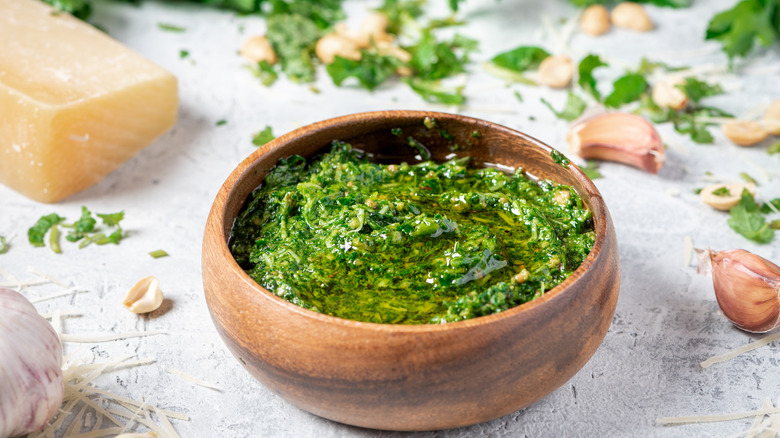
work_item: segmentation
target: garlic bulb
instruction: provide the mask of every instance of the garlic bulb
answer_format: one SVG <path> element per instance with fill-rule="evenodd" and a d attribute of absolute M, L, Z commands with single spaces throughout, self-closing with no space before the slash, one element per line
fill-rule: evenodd
<path fill-rule="evenodd" d="M 0 437 L 16 436 L 42 429 L 57 412 L 63 400 L 64 388 L 62 369 L 62 347 L 59 337 L 49 322 L 39 315 L 34 306 L 20 294 L 12 290 L 0 288 Z"/>
<path fill-rule="evenodd" d="M 699 273 L 711 271 L 716 298 L 720 307 L 729 320 L 740 329 L 755 333 L 764 333 L 780 326 L 780 267 L 768 260 L 742 249 L 728 250 L 716 252 L 708 250 L 696 250 L 699 258 Z"/>

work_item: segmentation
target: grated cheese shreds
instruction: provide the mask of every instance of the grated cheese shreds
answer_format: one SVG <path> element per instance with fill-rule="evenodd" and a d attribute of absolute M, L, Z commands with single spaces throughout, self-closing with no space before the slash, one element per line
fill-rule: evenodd
<path fill-rule="evenodd" d="M 707 368 L 717 363 L 727 361 L 741 354 L 748 352 L 766 345 L 776 340 L 780 339 L 780 333 L 776 333 L 737 348 L 727 353 L 709 358 L 701 363 L 702 368 Z"/>
<path fill-rule="evenodd" d="M 52 283 L 56 284 L 65 289 L 71 289 L 71 287 L 61 280 L 57 279 L 52 276 L 33 267 L 27 266 L 27 271 Z"/>
<path fill-rule="evenodd" d="M 36 304 L 45 301 L 49 300 L 79 293 L 83 293 L 88 292 L 84 290 L 80 290 L 69 288 L 62 292 L 56 293 L 42 297 L 31 299 L 30 300 L 31 303 Z"/>
<path fill-rule="evenodd" d="M 764 408 L 752 411 L 741 412 L 722 414 L 703 415 L 693 416 L 669 417 L 665 417 L 656 419 L 656 423 L 661 425 L 685 424 L 729 421 L 733 420 L 780 413 L 780 407 L 774 407 L 772 408 Z"/>
<path fill-rule="evenodd" d="M 683 243 L 683 267 L 686 268 L 690 265 L 691 260 L 693 251 L 693 244 L 691 236 L 685 236 Z"/>
<path fill-rule="evenodd" d="M 115 334 L 85 335 L 80 335 L 61 333 L 60 336 L 62 342 L 86 343 L 99 342 L 105 342 L 130 338 L 151 336 L 154 335 L 167 334 L 167 332 L 162 330 L 148 330 L 150 331 L 134 332 L 130 332 Z"/>
<path fill-rule="evenodd" d="M 219 391 L 224 391 L 221 387 L 206 381 L 185 373 L 181 371 L 163 366 L 164 371 L 200 386 L 211 389 Z"/>

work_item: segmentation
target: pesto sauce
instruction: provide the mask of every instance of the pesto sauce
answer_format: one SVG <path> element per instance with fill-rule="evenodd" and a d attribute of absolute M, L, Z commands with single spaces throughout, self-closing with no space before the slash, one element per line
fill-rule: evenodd
<path fill-rule="evenodd" d="M 591 213 L 573 188 L 548 181 L 534 181 L 520 171 L 510 175 L 492 168 L 470 168 L 468 157 L 441 163 L 383 165 L 370 162 L 346 143 L 334 142 L 330 151 L 308 164 L 300 155 L 280 160 L 250 197 L 249 203 L 236 220 L 231 233 L 231 250 L 238 263 L 262 286 L 288 301 L 311 310 L 346 319 L 379 323 L 421 324 L 450 322 L 496 313 L 537 298 L 567 278 L 584 260 L 595 242 Z"/>

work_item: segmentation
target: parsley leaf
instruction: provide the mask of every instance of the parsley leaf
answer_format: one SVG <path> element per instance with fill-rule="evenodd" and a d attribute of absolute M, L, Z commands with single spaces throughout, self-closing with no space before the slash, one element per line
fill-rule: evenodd
<path fill-rule="evenodd" d="M 599 170 L 599 164 L 594 160 L 587 160 L 585 166 L 580 168 L 586 176 L 592 180 L 604 177 Z"/>
<path fill-rule="evenodd" d="M 703 98 L 721 94 L 724 92 L 719 84 L 711 85 L 694 77 L 686 77 L 684 83 L 676 86 L 694 103 L 698 103 Z"/>
<path fill-rule="evenodd" d="M 780 140 L 779 140 L 768 147 L 767 151 L 770 155 L 778 153 L 780 153 Z"/>
<path fill-rule="evenodd" d="M 2 254 L 7 253 L 10 247 L 10 246 L 7 242 L 5 237 L 2 235 L 0 235 L 0 254 Z"/>
<path fill-rule="evenodd" d="M 464 71 L 464 66 L 468 61 L 468 54 L 477 48 L 477 41 L 456 34 L 451 41 L 437 41 L 430 30 L 426 30 L 417 44 L 404 48 L 413 56 L 408 65 L 414 70 L 414 75 L 425 80 L 439 80 Z"/>
<path fill-rule="evenodd" d="M 465 98 L 462 93 L 462 87 L 459 87 L 454 90 L 446 90 L 442 89 L 439 81 L 433 81 L 416 78 L 405 78 L 404 82 L 408 84 L 413 91 L 421 96 L 426 102 L 440 103 L 450 105 L 459 105 L 465 102 Z"/>
<path fill-rule="evenodd" d="M 743 190 L 739 203 L 730 209 L 730 217 L 728 221 L 729 226 L 736 232 L 749 239 L 759 243 L 768 243 L 774 238 L 774 231 L 765 220 L 761 213 L 760 208 L 756 203 L 753 197 L 747 190 Z"/>
<path fill-rule="evenodd" d="M 249 65 L 248 67 L 254 76 L 260 79 L 261 83 L 265 86 L 269 86 L 273 84 L 278 78 L 278 74 L 275 68 L 267 60 L 263 60 L 253 65 Z"/>
<path fill-rule="evenodd" d="M 601 101 L 601 96 L 596 87 L 596 81 L 592 73 L 596 68 L 609 65 L 601 60 L 598 55 L 588 54 L 580 63 L 578 67 L 579 76 L 578 83 L 582 88 L 593 96 L 597 100 Z"/>
<path fill-rule="evenodd" d="M 326 66 L 326 70 L 336 85 L 340 86 L 344 80 L 350 77 L 355 77 L 363 87 L 373 91 L 377 87 L 383 83 L 389 78 L 394 76 L 396 70 L 401 64 L 400 60 L 393 56 L 376 54 L 368 51 L 363 51 L 361 60 L 353 60 L 344 58 L 340 56 L 336 56 L 333 62 Z"/>
<path fill-rule="evenodd" d="M 97 221 L 92 216 L 92 214 L 86 207 L 82 206 L 82 215 L 77 222 L 73 224 L 73 227 L 66 236 L 66 240 L 73 242 L 75 242 L 82 238 L 88 233 L 93 231 Z"/>
<path fill-rule="evenodd" d="M 97 216 L 101 218 L 104 224 L 108 226 L 119 226 L 119 222 L 124 218 L 124 210 L 116 213 L 110 214 L 102 214 L 98 213 Z"/>
<path fill-rule="evenodd" d="M 780 5 L 776 0 L 742 0 L 734 8 L 719 13 L 712 18 L 708 25 L 705 40 L 715 39 L 722 43 L 724 52 L 732 59 L 736 56 L 745 56 L 751 51 L 756 40 L 765 47 L 770 46 L 778 37 Z"/>
<path fill-rule="evenodd" d="M 91 14 L 92 9 L 91 4 L 84 0 L 42 0 L 51 5 L 59 12 L 67 12 L 79 19 L 86 20 Z"/>
<path fill-rule="evenodd" d="M 552 104 L 542 97 L 541 102 L 544 104 L 555 114 L 557 118 L 569 121 L 574 120 L 582 114 L 586 108 L 586 103 L 582 98 L 570 91 L 564 108 L 560 112 L 555 110 L 552 105 Z"/>
<path fill-rule="evenodd" d="M 492 58 L 490 62 L 496 66 L 516 72 L 522 72 L 538 68 L 539 64 L 550 55 L 546 50 L 533 46 L 521 46 L 514 49 L 499 54 Z"/>
<path fill-rule="evenodd" d="M 275 138 L 274 134 L 273 134 L 271 126 L 266 126 L 263 130 L 254 135 L 252 142 L 256 146 L 262 146 Z"/>
<path fill-rule="evenodd" d="M 275 14 L 268 17 L 266 21 L 267 27 L 266 37 L 280 60 L 281 70 L 292 80 L 298 82 L 312 82 L 315 76 L 314 49 L 316 43 L 323 33 L 315 21 L 300 14 Z"/>
<path fill-rule="evenodd" d="M 693 0 L 635 0 L 636 3 L 643 3 L 652 4 L 658 6 L 676 8 L 682 8 L 689 7 Z M 588 6 L 596 4 L 607 4 L 616 2 L 616 0 L 570 0 L 571 3 L 577 6 Z"/>
<path fill-rule="evenodd" d="M 613 92 L 605 98 L 604 102 L 607 107 L 617 108 L 625 104 L 639 100 L 642 94 L 646 93 L 648 86 L 647 81 L 643 75 L 639 73 L 629 73 L 616 80 L 613 84 Z"/>
<path fill-rule="evenodd" d="M 40 217 L 35 225 L 28 229 L 28 239 L 31 245 L 38 247 L 42 247 L 45 246 L 44 239 L 45 234 L 54 226 L 66 219 L 54 213 L 48 215 Z"/>

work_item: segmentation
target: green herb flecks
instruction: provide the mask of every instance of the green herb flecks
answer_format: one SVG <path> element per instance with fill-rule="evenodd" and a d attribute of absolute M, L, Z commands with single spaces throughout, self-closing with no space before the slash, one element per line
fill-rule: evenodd
<path fill-rule="evenodd" d="M 150 257 L 155 258 L 155 259 L 169 256 L 169 255 L 165 250 L 159 249 L 149 252 Z"/>
<path fill-rule="evenodd" d="M 656 6 L 676 8 L 684 8 L 688 7 L 692 4 L 692 0 L 636 0 L 636 3 L 641 3 L 652 4 Z M 620 0 L 568 0 L 573 4 L 577 6 L 588 6 L 596 4 L 605 4 L 616 3 Z"/>
<path fill-rule="evenodd" d="M 108 214 L 97 214 L 96 216 L 102 220 L 103 227 L 97 227 L 97 221 L 90 210 L 82 205 L 82 214 L 78 221 L 71 224 L 63 223 L 67 219 L 54 213 L 40 218 L 35 225 L 28 230 L 28 239 L 32 246 L 45 247 L 44 236 L 49 232 L 49 246 L 56 254 L 62 252 L 59 242 L 60 231 L 58 225 L 69 229 L 66 239 L 71 242 L 80 241 L 79 249 L 91 243 L 102 245 L 109 243 L 119 244 L 124 235 L 120 223 L 124 216 L 124 211 Z M 112 232 L 108 235 L 104 233 L 108 231 Z"/>
<path fill-rule="evenodd" d="M 45 247 L 44 238 L 47 232 L 55 225 L 65 220 L 65 218 L 61 217 L 55 213 L 40 217 L 34 226 L 28 229 L 28 239 L 31 245 L 38 247 Z"/>
<path fill-rule="evenodd" d="M 777 141 L 769 146 L 767 150 L 767 151 L 770 155 L 780 153 L 780 141 Z"/>
<path fill-rule="evenodd" d="M 603 176 L 599 170 L 599 163 L 594 160 L 587 160 L 585 166 L 580 168 L 586 176 L 592 180 L 602 178 Z"/>
<path fill-rule="evenodd" d="M 567 157 L 557 150 L 553 149 L 551 152 L 551 156 L 554 162 L 560 165 L 565 168 L 568 168 L 568 166 L 570 162 L 568 158 Z"/>
<path fill-rule="evenodd" d="M 266 126 L 264 129 L 254 135 L 252 141 L 253 145 L 258 147 L 262 146 L 271 141 L 275 139 L 271 126 Z"/>
<path fill-rule="evenodd" d="M 0 236 L 0 254 L 4 254 L 8 252 L 10 248 L 10 244 L 8 244 L 8 243 L 5 236 L 1 235 Z"/>
<path fill-rule="evenodd" d="M 495 313 L 538 297 L 564 279 L 584 260 L 594 243 L 591 214 L 573 189 L 547 181 L 535 182 L 520 172 L 509 175 L 492 168 L 471 168 L 466 157 L 439 164 L 428 161 L 413 165 L 406 163 L 387 165 L 370 163 L 344 143 L 335 142 L 330 152 L 309 163 L 297 155 L 280 161 L 253 194 L 244 211 L 238 216 L 231 233 L 231 250 L 236 260 L 260 284 L 287 301 L 324 314 L 367 322 L 412 324 L 449 322 Z"/>
<path fill-rule="evenodd" d="M 172 32 L 176 32 L 180 33 L 186 31 L 186 28 L 179 26 L 167 23 L 158 23 L 158 28 L 165 31 Z"/>
<path fill-rule="evenodd" d="M 395 76 L 397 68 L 402 64 L 400 60 L 394 56 L 386 55 L 382 55 L 363 50 L 361 60 L 346 59 L 340 56 L 336 56 L 333 62 L 326 66 L 326 70 L 336 85 L 340 87 L 346 79 L 352 77 L 357 79 L 360 85 L 369 90 L 372 91 L 380 85 L 390 78 Z"/>
<path fill-rule="evenodd" d="M 724 186 L 717 189 L 713 190 L 712 194 L 716 196 L 723 197 L 730 196 L 731 194 L 728 188 Z"/>

